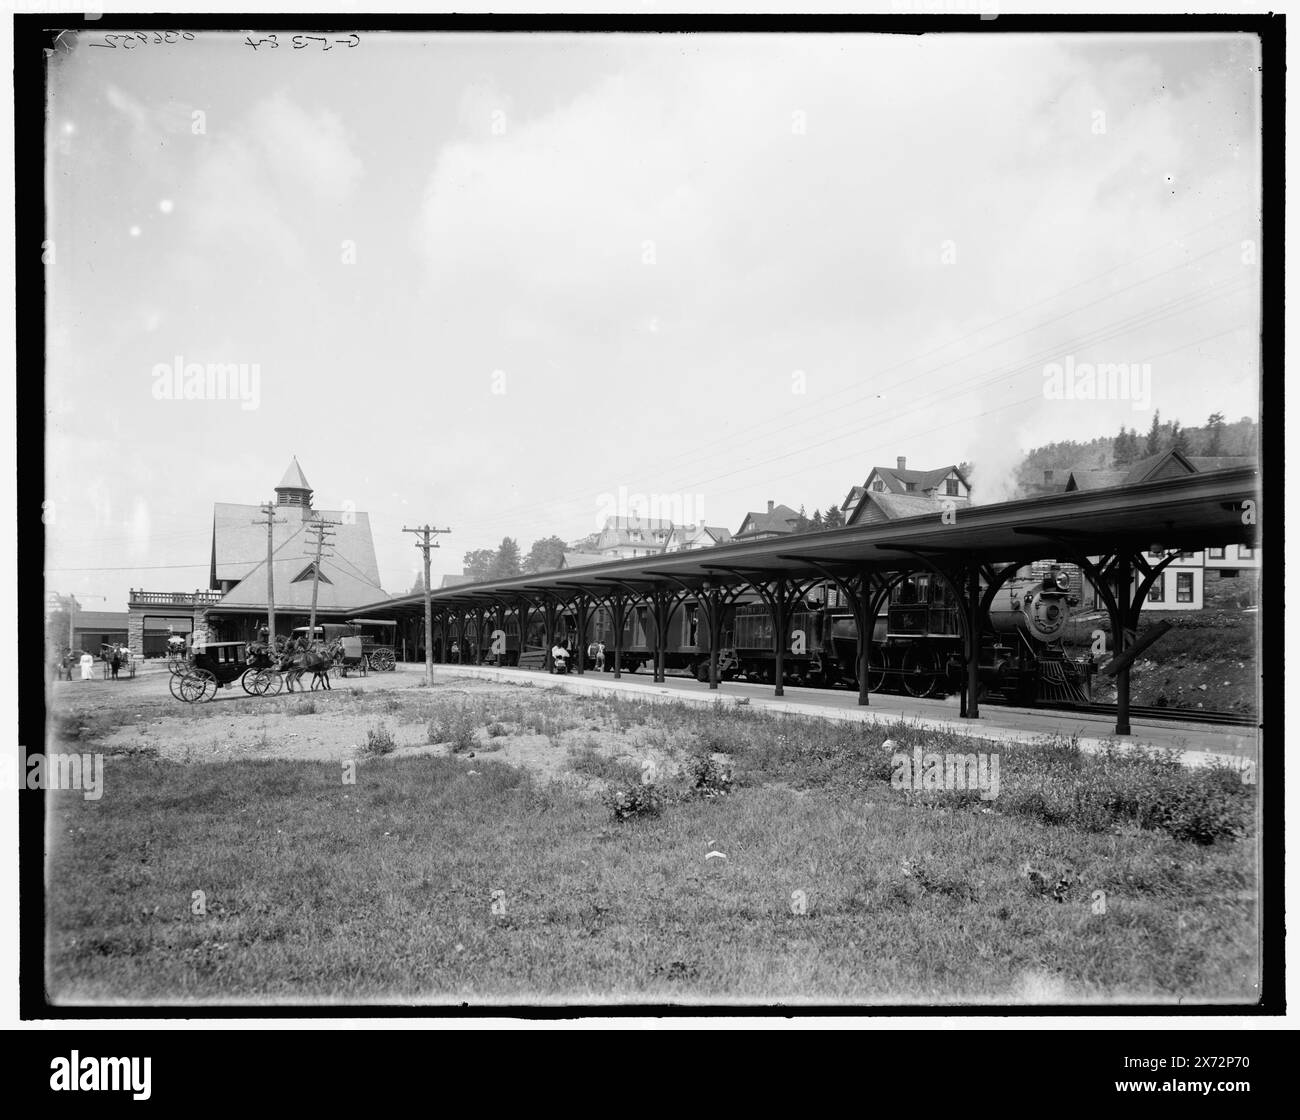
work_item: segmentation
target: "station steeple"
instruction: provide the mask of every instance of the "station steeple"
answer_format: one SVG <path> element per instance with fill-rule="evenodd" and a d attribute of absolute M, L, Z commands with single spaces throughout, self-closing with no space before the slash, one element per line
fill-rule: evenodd
<path fill-rule="evenodd" d="M 280 482 L 275 488 L 278 506 L 293 506 L 300 507 L 305 515 L 310 511 L 313 492 L 302 471 L 295 456 Z"/>

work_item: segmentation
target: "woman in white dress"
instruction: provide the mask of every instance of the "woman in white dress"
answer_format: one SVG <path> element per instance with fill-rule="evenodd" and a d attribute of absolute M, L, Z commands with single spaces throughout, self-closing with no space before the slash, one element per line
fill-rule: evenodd
<path fill-rule="evenodd" d="M 81 678 L 84 682 L 93 679 L 94 658 L 88 651 L 84 651 L 80 659 Z"/>

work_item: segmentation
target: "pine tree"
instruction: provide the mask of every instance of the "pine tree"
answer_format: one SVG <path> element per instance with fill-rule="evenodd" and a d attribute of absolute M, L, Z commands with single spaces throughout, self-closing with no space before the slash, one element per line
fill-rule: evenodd
<path fill-rule="evenodd" d="M 416 577 L 409 593 L 413 595 L 421 593 L 425 590 L 423 574 L 422 570 L 417 570 Z"/>
<path fill-rule="evenodd" d="M 1222 454 L 1222 441 L 1225 424 L 1224 413 L 1216 412 L 1211 414 L 1207 420 L 1208 442 L 1205 453 L 1209 456 L 1218 456 Z"/>
<path fill-rule="evenodd" d="M 836 504 L 829 506 L 825 514 L 824 521 L 825 527 L 829 529 L 841 527 L 844 525 L 844 515 Z"/>
<path fill-rule="evenodd" d="M 1172 449 L 1176 450 L 1184 455 L 1188 453 L 1189 447 L 1189 437 L 1187 431 L 1182 428 L 1179 421 L 1174 421 L 1172 426 L 1170 444 Z"/>
<path fill-rule="evenodd" d="M 504 537 L 489 569 L 488 579 L 503 579 L 521 574 L 520 551 L 517 542 L 512 538 Z"/>
<path fill-rule="evenodd" d="M 1152 423 L 1147 435 L 1145 449 L 1145 457 L 1153 456 L 1159 453 L 1161 449 L 1161 435 L 1160 412 L 1156 410 L 1153 417 Z"/>
<path fill-rule="evenodd" d="M 823 516 L 820 509 L 815 509 L 811 522 L 811 531 L 820 531 L 826 527 L 824 521 Z"/>

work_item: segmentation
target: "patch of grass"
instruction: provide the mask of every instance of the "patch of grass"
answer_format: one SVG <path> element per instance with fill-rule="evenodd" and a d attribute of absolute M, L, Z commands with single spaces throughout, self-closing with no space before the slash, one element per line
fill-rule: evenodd
<path fill-rule="evenodd" d="M 539 788 L 517 769 L 486 760 L 472 776 L 457 759 L 425 756 L 362 761 L 355 785 L 340 784 L 337 764 L 291 761 L 215 762 L 191 766 L 123 757 L 97 803 L 68 790 L 50 792 L 46 985 L 54 1002 L 393 1001 L 535 1000 L 659 1002 L 683 997 L 942 1004 L 1133 999 L 1171 1004 L 1257 997 L 1259 972 L 1253 849 L 1249 844 L 1200 845 L 1133 826 L 1103 834 L 1012 815 L 926 808 L 877 781 L 848 796 L 832 781 L 801 795 L 786 788 L 755 788 L 707 803 L 694 799 L 610 824 L 602 807 L 559 785 Z M 206 915 L 191 912 L 193 891 L 205 891 Z"/>
<path fill-rule="evenodd" d="M 287 708 L 286 714 L 295 716 L 315 714 L 319 711 L 314 697 L 290 703 Z"/>
<path fill-rule="evenodd" d="M 627 786 L 639 783 L 641 779 L 641 769 L 630 761 L 612 758 L 589 745 L 570 747 L 568 767 L 573 771 L 606 781 Z"/>

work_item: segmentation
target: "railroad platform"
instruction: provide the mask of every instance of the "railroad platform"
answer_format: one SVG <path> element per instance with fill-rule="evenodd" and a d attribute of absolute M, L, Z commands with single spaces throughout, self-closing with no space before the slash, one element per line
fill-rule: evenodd
<path fill-rule="evenodd" d="M 656 684 L 648 673 L 626 674 L 616 681 L 610 672 L 557 675 L 519 668 L 435 664 L 435 681 L 467 677 L 566 690 L 580 694 L 615 693 L 652 702 L 679 702 L 707 705 L 747 706 L 748 710 L 876 724 L 893 724 L 901 719 L 921 726 L 961 733 L 991 741 L 1033 742 L 1056 736 L 1078 736 L 1081 749 L 1094 752 L 1109 744 L 1150 746 L 1179 751 L 1185 766 L 1207 765 L 1215 761 L 1253 762 L 1259 772 L 1261 732 L 1254 728 L 1199 725 L 1192 721 L 1131 721 L 1132 735 L 1115 737 L 1112 718 L 1101 714 L 1036 710 L 983 704 L 979 719 L 961 718 L 958 697 L 927 699 L 873 692 L 869 706 L 858 706 L 856 691 L 786 686 L 784 697 L 774 697 L 772 685 L 722 681 L 716 691 L 692 678 L 671 676 Z"/>

